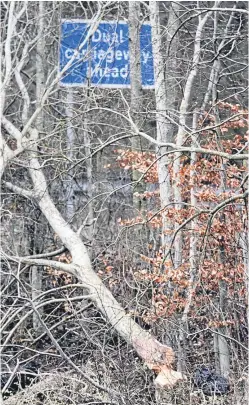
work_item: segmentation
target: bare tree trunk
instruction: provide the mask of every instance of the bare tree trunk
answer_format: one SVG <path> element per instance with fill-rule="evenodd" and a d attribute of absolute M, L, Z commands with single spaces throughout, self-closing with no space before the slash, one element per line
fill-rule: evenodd
<path fill-rule="evenodd" d="M 210 96 L 212 96 L 213 108 L 214 108 L 215 124 L 217 127 L 217 143 L 219 144 L 222 135 L 219 126 L 220 123 L 219 112 L 217 105 L 217 86 L 219 78 L 219 72 L 221 67 L 219 57 L 214 62 L 211 70 L 208 87 L 203 102 L 202 108 L 204 111 L 209 100 Z M 223 336 L 214 334 L 214 343 L 215 361 L 216 371 L 221 373 L 226 376 L 229 376 L 230 366 L 229 348 L 227 341 Z M 221 315 L 224 311 L 226 306 L 227 290 L 226 282 L 222 281 L 219 283 L 220 303 L 220 307 Z M 219 45 L 216 53 L 219 55 L 226 42 L 226 37 L 234 18 L 234 12 L 232 12 L 224 31 L 224 36 Z M 221 179 L 224 193 L 226 190 L 226 179 L 224 175 L 225 171 L 222 166 Z M 223 249 L 221 245 L 220 250 L 220 262 L 224 263 L 225 259 Z M 214 23 L 217 27 L 218 17 L 216 10 L 214 13 Z M 222 334 L 226 334 L 226 328 L 218 328 L 218 331 Z M 214 40 L 217 41 L 216 29 L 214 29 Z M 236 9 L 237 5 L 235 4 L 233 8 Z"/>
<path fill-rule="evenodd" d="M 162 41 L 160 29 L 160 25 L 159 2 L 155 1 L 150 1 L 150 20 L 152 28 L 152 41 L 154 66 L 155 84 L 156 112 L 157 134 L 157 140 L 160 142 L 172 142 L 173 139 L 174 127 L 170 118 L 170 112 L 174 109 L 176 100 L 176 94 L 172 89 L 172 71 L 174 71 L 178 44 L 176 37 L 173 41 L 171 51 L 175 56 L 166 61 L 166 73 L 165 70 L 165 61 L 162 52 Z M 172 195 L 169 168 L 171 161 L 168 155 L 168 149 L 163 147 L 157 149 L 158 163 L 158 173 L 161 207 L 163 209 L 169 207 Z M 179 24 L 178 17 L 179 5 L 171 3 L 171 8 L 169 14 L 167 33 L 167 46 L 177 29 Z M 172 226 L 170 221 L 164 213 L 162 213 L 162 244 L 163 250 L 167 250 L 170 244 Z M 171 394 L 158 388 L 156 394 L 157 403 L 164 404 L 171 400 Z"/>
<path fill-rule="evenodd" d="M 219 327 L 218 330 L 222 335 L 218 335 L 219 360 L 220 360 L 220 373 L 226 377 L 228 377 L 230 373 L 230 357 L 229 348 L 227 340 L 223 335 L 227 335 L 227 328 L 223 327 Z M 226 306 L 227 298 L 227 286 L 225 281 L 220 281 L 219 285 L 220 303 L 220 308 L 221 314 L 224 313 Z"/>
<path fill-rule="evenodd" d="M 220 371 L 223 376 L 228 377 L 230 373 L 230 357 L 228 341 L 224 336 L 228 335 L 228 327 L 218 327 L 218 333 L 219 331 L 218 340 L 219 357 L 220 367 Z M 227 282 L 223 280 L 219 280 L 219 305 L 220 315 L 222 319 L 225 319 L 225 315 L 227 303 Z M 220 263 L 225 267 L 225 251 L 223 241 L 221 241 L 220 251 L 219 253 L 220 259 Z M 224 215 L 221 215 L 221 220 L 225 222 L 225 218 Z M 223 177 L 223 172 L 222 175 Z"/>
<path fill-rule="evenodd" d="M 87 188 L 88 202 L 87 204 L 88 208 L 87 219 L 85 222 L 86 232 L 85 230 L 85 235 L 91 244 L 93 243 L 94 235 L 94 220 L 93 197 L 93 164 L 91 154 L 91 141 L 89 132 L 87 116 L 85 115 L 84 119 L 83 130 L 84 147 L 85 153 L 86 158 L 87 156 L 86 165 Z M 92 257 L 92 247 L 87 249 L 91 259 Z"/>
<path fill-rule="evenodd" d="M 176 142 L 177 146 L 183 146 L 185 139 L 185 130 L 187 115 L 190 99 L 191 93 L 193 89 L 194 80 L 197 73 L 201 50 L 201 43 L 202 33 L 205 25 L 208 19 L 212 13 L 210 10 L 202 19 L 199 15 L 199 22 L 197 28 L 195 37 L 193 57 L 192 62 L 192 66 L 189 74 L 187 78 L 183 96 L 180 107 L 179 125 L 179 129 L 176 138 Z M 174 200 L 176 204 L 176 209 L 180 210 L 182 207 L 182 200 L 180 188 L 180 175 L 181 163 L 180 161 L 181 155 L 178 151 L 175 155 L 174 165 L 173 169 L 174 175 L 173 187 L 174 191 Z M 182 249 L 183 243 L 182 236 L 182 232 L 178 232 L 178 234 L 175 240 L 175 267 L 182 265 Z M 176 229 L 178 226 L 176 223 Z"/>
<path fill-rule="evenodd" d="M 227 340 L 222 336 L 227 334 L 227 327 L 219 327 L 218 330 L 219 333 L 218 338 L 218 343 L 220 366 L 220 371 L 223 376 L 228 377 L 230 372 L 230 359 L 229 348 Z M 219 110 L 217 105 L 218 97 L 217 86 L 219 79 L 219 74 L 221 66 L 219 59 L 218 58 L 214 66 L 213 82 L 212 93 L 212 99 L 213 107 L 216 129 L 216 135 L 217 143 L 222 150 L 221 142 L 222 134 L 220 128 L 220 123 Z M 220 299 L 219 306 L 220 314 L 223 318 L 226 309 L 227 295 L 227 283 L 223 280 L 219 280 L 219 293 Z M 223 192 L 226 192 L 227 184 L 225 163 L 222 162 L 221 167 L 221 173 L 220 175 Z M 222 265 L 225 266 L 225 250 L 222 239 L 220 242 L 219 260 Z M 225 215 L 221 213 L 220 218 L 221 222 L 225 222 Z"/>
<path fill-rule="evenodd" d="M 66 104 L 65 113 L 66 111 L 66 117 L 67 127 L 66 131 L 67 151 L 67 157 L 69 158 L 69 162 L 73 161 L 74 153 L 74 142 L 75 140 L 73 124 L 72 119 L 73 121 L 73 101 L 74 101 L 72 88 L 69 87 L 67 91 Z M 74 206 L 74 180 L 72 177 L 72 173 L 69 172 L 67 177 L 66 198 L 66 208 L 67 218 L 70 223 L 75 211 Z"/>
<path fill-rule="evenodd" d="M 170 110 L 174 108 L 176 95 L 174 93 L 171 88 L 171 92 L 167 91 L 167 71 L 165 75 L 165 62 L 162 53 L 162 42 L 160 28 L 159 6 L 159 2 L 155 1 L 150 1 L 150 18 L 152 29 L 152 39 L 155 81 L 156 112 L 157 132 L 157 140 L 160 142 L 172 142 L 173 137 L 174 127 L 170 118 Z M 158 163 L 158 173 L 160 194 L 161 208 L 168 207 L 171 201 L 171 185 L 169 171 L 169 166 L 171 161 L 167 153 L 167 147 L 157 149 Z M 167 40 L 169 41 L 175 33 L 179 24 L 177 19 L 178 5 L 172 3 L 169 17 L 169 21 L 167 33 Z M 166 215 L 162 214 L 163 225 L 162 226 L 162 245 L 165 250 L 169 246 L 171 237 L 170 232 L 171 228 L 171 224 Z M 177 42 L 175 38 L 171 46 L 177 48 Z M 170 71 L 170 64 L 168 68 Z"/>
<path fill-rule="evenodd" d="M 192 226 L 190 237 L 189 262 L 190 260 L 190 275 L 189 284 L 187 292 L 187 298 L 182 317 L 181 327 L 178 338 L 179 339 L 178 346 L 178 363 L 177 367 L 178 371 L 185 372 L 186 370 L 186 351 L 185 342 L 186 334 L 188 331 L 188 316 L 192 302 L 193 297 L 193 293 L 195 289 L 195 285 L 197 273 L 197 228 L 197 220 L 196 218 L 192 220 L 191 226 Z M 190 198 L 191 208 L 195 209 L 197 206 L 197 201 L 195 193 L 195 173 L 194 166 L 196 162 L 197 156 L 196 152 L 191 152 L 191 156 L 190 163 L 191 167 L 190 172 Z M 196 148 L 196 139 L 195 132 L 197 128 L 198 111 L 195 111 L 193 115 L 192 136 L 191 135 L 192 146 Z"/>
<path fill-rule="evenodd" d="M 213 339 L 213 344 L 214 354 L 215 366 L 215 370 L 217 374 L 220 374 L 220 365 L 219 352 L 219 348 L 218 335 L 215 333 L 214 332 Z"/>
<path fill-rule="evenodd" d="M 36 50 L 36 107 L 38 107 L 42 97 L 44 91 L 45 79 L 44 69 L 45 53 L 44 29 L 45 23 L 44 19 L 45 9 L 45 3 L 43 1 L 39 1 L 39 7 L 38 30 L 38 38 Z M 33 266 L 31 271 L 32 287 L 32 300 L 34 300 L 41 294 L 42 290 L 42 268 L 38 266 Z M 38 336 L 42 331 L 42 327 L 36 313 L 33 311 L 33 329 Z M 39 132 L 44 130 L 43 113 L 41 111 L 36 120 L 36 126 Z M 39 310 L 40 314 L 42 313 L 42 309 Z M 35 246 L 36 240 L 34 244 Z"/>
<path fill-rule="evenodd" d="M 11 48 L 13 32 L 15 32 L 15 28 L 17 21 L 27 9 L 27 2 L 23 2 L 23 6 L 19 13 L 17 18 L 15 14 L 15 2 L 10 2 L 8 11 L 7 34 L 5 40 L 5 45 L 0 47 L 1 54 L 0 58 L 3 63 L 1 66 L 1 71 L 0 84 L 1 88 L 0 107 L 0 123 L 2 124 L 3 120 L 6 97 L 6 90 L 8 86 L 11 79 L 11 73 L 13 69 L 12 60 L 12 53 Z M 2 179 L 3 174 L 7 165 L 10 160 L 14 157 L 15 153 L 8 145 L 1 133 L 0 134 L 0 179 Z M 19 64 L 18 69 L 15 69 L 15 75 L 19 86 L 21 81 L 18 81 L 20 77 L 20 69 L 24 62 L 26 54 L 28 48 L 24 48 L 22 61 Z M 27 94 L 24 95 L 25 91 L 22 88 L 26 86 L 22 86 L 21 92 L 24 97 L 24 108 L 25 114 L 22 114 L 22 118 L 27 119 L 27 113 L 29 105 L 29 100 L 27 100 Z M 18 147 L 19 151 L 23 150 L 23 146 L 19 144 Z M 4 48 L 5 53 L 4 58 L 2 52 Z"/>
<path fill-rule="evenodd" d="M 83 137 L 84 151 L 86 159 L 86 170 L 87 192 L 88 199 L 87 204 L 87 215 L 84 224 L 84 235 L 91 244 L 93 240 L 94 224 L 93 204 L 92 200 L 93 196 L 93 183 L 92 166 L 91 147 L 90 149 L 91 140 L 89 135 L 87 117 L 85 116 L 82 130 L 83 132 Z M 73 162 L 75 155 L 74 149 L 75 147 L 75 132 L 73 123 L 74 111 L 74 96 L 73 91 L 70 87 L 67 91 L 66 106 L 67 132 L 66 131 L 67 139 L 67 156 L 70 162 Z M 66 190 L 66 206 L 67 218 L 70 223 L 74 216 L 75 212 L 75 207 L 76 187 L 72 171 L 68 171 L 68 182 Z M 90 247 L 88 251 L 91 258 L 92 250 Z M 87 99 L 87 94 L 85 98 Z"/>
<path fill-rule="evenodd" d="M 249 244 L 248 235 L 249 235 L 248 230 L 248 226 L 247 221 L 245 218 L 244 227 L 245 230 L 240 237 L 240 244 L 242 251 L 244 267 L 244 276 L 246 289 L 247 301 L 249 304 L 249 262 L 248 258 L 249 254 L 249 247 L 248 249 Z M 249 313 L 248 315 L 248 323 L 249 321 Z"/>
<path fill-rule="evenodd" d="M 137 127 L 141 130 L 142 122 L 140 115 L 142 111 L 142 92 L 141 77 L 140 44 L 140 30 L 141 26 L 140 21 L 140 1 L 129 1 L 129 42 L 130 70 L 131 94 L 131 115 Z M 132 182 L 139 182 L 134 185 L 133 200 L 133 207 L 139 212 L 145 208 L 144 200 L 141 196 L 145 189 L 144 182 L 139 180 L 141 173 L 134 169 L 132 171 Z M 142 151 L 141 138 L 139 137 L 131 137 L 132 149 L 134 152 L 138 152 Z"/>
<path fill-rule="evenodd" d="M 229 347 L 227 339 L 223 335 L 227 336 L 229 332 L 227 327 L 218 327 L 218 333 L 219 331 L 218 340 L 219 357 L 220 365 L 220 371 L 223 376 L 228 377 L 230 373 L 230 358 Z M 225 319 L 224 315 L 225 315 L 227 304 L 227 282 L 223 280 L 219 280 L 219 294 L 220 298 L 219 303 L 219 308 L 222 319 Z M 221 241 L 220 251 L 219 253 L 220 259 L 220 263 L 225 267 L 225 250 L 223 245 L 223 241 Z M 225 221 L 224 215 L 221 215 L 221 221 Z M 222 175 L 223 177 L 223 172 Z"/>

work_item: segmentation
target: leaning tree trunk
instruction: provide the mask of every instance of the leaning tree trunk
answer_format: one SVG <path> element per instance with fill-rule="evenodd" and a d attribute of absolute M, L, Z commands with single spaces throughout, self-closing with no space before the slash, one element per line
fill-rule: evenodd
<path fill-rule="evenodd" d="M 173 370 L 174 356 L 173 349 L 158 342 L 153 335 L 141 328 L 122 307 L 97 275 L 92 268 L 88 252 L 79 235 L 73 231 L 69 225 L 63 218 L 52 201 L 49 195 L 46 180 L 35 154 L 33 154 L 30 163 L 30 175 L 32 179 L 34 187 L 34 196 L 43 214 L 64 245 L 70 251 L 72 258 L 72 266 L 69 264 L 69 271 L 75 275 L 78 279 L 86 288 L 92 296 L 92 299 L 98 308 L 125 341 L 132 345 L 140 357 L 145 361 L 149 368 L 156 370 L 159 373 L 155 381 L 156 384 L 164 387 L 173 385 L 182 378 L 182 374 Z"/>

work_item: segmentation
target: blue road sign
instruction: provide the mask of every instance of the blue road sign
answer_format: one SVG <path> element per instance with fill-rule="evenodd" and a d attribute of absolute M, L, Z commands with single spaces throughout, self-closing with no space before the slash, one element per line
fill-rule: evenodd
<path fill-rule="evenodd" d="M 62 20 L 61 29 L 60 54 L 60 71 L 64 68 L 69 61 L 73 60 L 72 64 L 63 75 L 60 81 L 61 86 L 81 86 L 85 87 L 89 85 L 110 88 L 130 88 L 129 36 L 129 26 L 126 22 L 102 21 L 90 39 L 81 48 L 81 45 L 86 38 L 91 22 L 84 20 Z M 151 35 L 151 27 L 148 23 L 141 26 L 140 39 L 141 67 L 141 80 L 143 88 L 154 88 L 154 74 Z"/>

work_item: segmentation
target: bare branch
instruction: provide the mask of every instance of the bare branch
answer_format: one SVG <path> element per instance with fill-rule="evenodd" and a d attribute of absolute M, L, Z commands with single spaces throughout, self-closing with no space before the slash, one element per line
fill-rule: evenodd
<path fill-rule="evenodd" d="M 18 186 L 16 186 L 9 182 L 3 181 L 3 185 L 7 188 L 15 193 L 16 193 L 22 196 L 30 199 L 34 199 L 35 197 L 35 193 L 33 191 L 22 188 Z"/>

